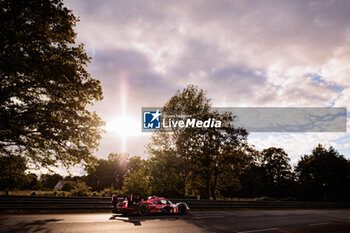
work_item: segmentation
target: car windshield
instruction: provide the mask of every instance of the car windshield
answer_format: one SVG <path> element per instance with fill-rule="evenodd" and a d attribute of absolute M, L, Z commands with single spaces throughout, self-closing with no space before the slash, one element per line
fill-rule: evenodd
<path fill-rule="evenodd" d="M 160 199 L 160 203 L 163 204 L 167 204 L 167 200 L 163 199 Z"/>
<path fill-rule="evenodd" d="M 172 204 L 169 200 L 165 199 L 159 199 L 153 202 L 155 204 L 160 204 L 165 205 Z"/>

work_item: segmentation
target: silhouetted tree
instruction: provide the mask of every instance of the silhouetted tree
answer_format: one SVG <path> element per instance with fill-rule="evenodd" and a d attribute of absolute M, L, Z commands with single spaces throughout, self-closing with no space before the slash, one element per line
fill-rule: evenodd
<path fill-rule="evenodd" d="M 296 168 L 296 172 L 300 191 L 299 198 L 308 200 L 319 201 L 349 201 L 350 193 L 350 162 L 341 155 L 332 147 L 326 148 L 320 144 L 315 148 L 314 148 L 311 155 L 305 155 L 300 159 Z"/>
<path fill-rule="evenodd" d="M 229 150 L 225 149 L 221 158 L 220 164 L 220 170 L 223 171 L 219 173 L 218 180 L 218 190 L 221 195 L 228 197 L 233 197 L 237 196 L 239 192 L 242 188 L 242 183 L 240 177 L 245 173 L 247 168 L 251 162 L 254 153 L 254 149 L 250 147 L 245 144 L 238 149 L 233 149 Z"/>
<path fill-rule="evenodd" d="M 242 189 L 237 193 L 241 197 L 256 197 L 267 196 L 277 198 L 286 197 L 295 195 L 295 184 L 294 175 L 291 169 L 287 153 L 281 148 L 270 147 L 260 152 L 256 151 L 253 154 L 251 162 L 245 169 L 243 173 L 242 172 L 240 178 Z"/>
<path fill-rule="evenodd" d="M 20 189 L 24 186 L 25 186 L 28 181 L 28 178 L 25 172 L 27 168 L 25 158 L 19 155 L 12 155 L 8 157 L 0 157 L 0 190 L 7 190 Z"/>
<path fill-rule="evenodd" d="M 265 195 L 269 196 L 278 197 L 282 197 L 288 195 L 288 191 L 293 181 L 293 177 L 291 167 L 289 163 L 289 158 L 286 152 L 282 148 L 270 147 L 271 148 L 265 149 L 261 152 L 260 163 L 260 169 L 262 169 L 261 175 L 263 175 L 262 180 L 265 191 Z"/>
<path fill-rule="evenodd" d="M 204 192 L 204 196 L 211 196 L 215 198 L 218 190 L 219 184 L 223 178 L 222 174 L 227 173 L 228 169 L 227 162 L 232 161 L 229 157 L 236 153 L 240 153 L 246 145 L 247 132 L 243 129 L 239 128 L 234 128 L 231 124 L 235 117 L 230 113 L 224 113 L 214 112 L 210 110 L 210 101 L 206 96 L 205 92 L 192 85 L 189 85 L 181 91 L 177 91 L 175 95 L 164 105 L 162 112 L 163 119 L 168 120 L 167 116 L 171 115 L 171 120 L 184 120 L 183 114 L 199 120 L 203 120 L 214 119 L 222 121 L 223 128 L 196 128 L 171 126 L 171 133 L 167 132 L 163 129 L 156 131 L 152 136 L 152 141 L 148 147 L 148 152 L 154 156 L 152 160 L 162 166 L 155 166 L 163 172 L 157 171 L 163 175 L 153 178 L 159 185 L 168 184 L 168 189 L 172 188 L 174 191 L 168 190 L 167 192 L 172 193 L 181 192 L 183 196 L 190 194 L 200 193 Z M 156 186 L 151 183 L 151 187 Z M 179 188 L 180 183 L 182 187 Z"/>
<path fill-rule="evenodd" d="M 70 190 L 74 189 L 74 184 L 70 183 L 65 183 L 62 188 L 61 190 L 64 191 L 72 191 Z"/>
<path fill-rule="evenodd" d="M 201 145 L 198 147 L 198 151 L 191 159 L 192 169 L 191 171 L 201 190 L 205 191 L 204 196 L 216 198 L 217 194 L 220 194 L 220 190 L 227 193 L 239 189 L 239 181 L 238 176 L 249 159 L 249 148 L 247 144 L 247 138 L 248 134 L 243 128 L 236 128 L 229 124 L 234 121 L 234 116 L 230 113 L 225 113 L 211 112 L 203 116 L 206 119 L 210 118 L 222 121 L 223 127 L 221 128 L 201 128 L 199 133 L 201 137 L 199 141 Z"/>
<path fill-rule="evenodd" d="M 148 146 L 148 152 L 156 157 L 154 160 L 162 164 L 167 164 L 166 169 L 164 166 L 164 172 L 177 170 L 177 171 L 171 179 L 174 183 L 169 186 L 173 188 L 172 193 L 180 192 L 181 196 L 185 196 L 191 164 L 190 165 L 191 157 L 198 151 L 201 136 L 195 128 L 191 129 L 187 128 L 171 127 L 171 134 L 162 130 L 154 132 L 152 136 L 152 141 Z M 172 115 L 171 119 L 175 120 L 179 120 L 183 119 L 182 115 L 189 115 L 198 118 L 209 112 L 210 108 L 210 101 L 206 96 L 205 92 L 192 85 L 189 85 L 181 91 L 179 89 L 174 96 L 169 99 L 163 107 L 162 116 L 165 120 L 168 115 Z M 169 183 L 164 174 L 163 176 L 157 177 L 158 183 Z M 163 159 L 178 162 L 174 163 L 167 161 L 158 161 Z M 179 183 L 181 183 L 181 187 L 179 187 Z"/>
<path fill-rule="evenodd" d="M 66 166 L 83 162 L 89 164 L 93 162 L 92 152 L 97 146 L 103 131 L 100 127 L 103 123 L 99 117 L 85 108 L 94 101 L 103 99 L 102 89 L 98 80 L 92 78 L 86 70 L 86 66 L 90 59 L 85 52 L 82 44 L 76 45 L 75 40 L 76 34 L 73 28 L 77 21 L 71 10 L 67 9 L 60 0 L 1 0 L 0 5 L 0 105 L 0 156 L 19 155 L 25 155 L 31 162 L 44 166 L 62 164 Z"/>
<path fill-rule="evenodd" d="M 26 175 L 26 181 L 22 187 L 21 188 L 21 189 L 26 190 L 37 190 L 41 188 L 38 178 L 39 177 L 35 174 L 33 173 L 29 173 L 27 174 Z"/>
<path fill-rule="evenodd" d="M 265 196 L 268 195 L 265 187 L 266 183 L 264 179 L 265 179 L 266 175 L 265 171 L 261 167 L 261 166 L 253 162 L 252 162 L 247 166 L 245 168 L 244 173 L 241 174 L 239 180 L 240 180 L 241 188 L 237 193 L 238 197 L 245 197 L 249 198 Z"/>

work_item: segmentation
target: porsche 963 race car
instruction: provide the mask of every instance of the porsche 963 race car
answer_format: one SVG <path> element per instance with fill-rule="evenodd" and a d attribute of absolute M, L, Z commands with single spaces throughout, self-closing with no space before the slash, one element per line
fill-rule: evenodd
<path fill-rule="evenodd" d="M 151 196 L 146 199 L 141 198 L 138 196 L 132 194 L 119 201 L 117 195 L 112 196 L 113 209 L 113 213 L 120 213 L 126 215 L 139 214 L 137 215 L 143 216 L 148 214 L 157 213 L 162 213 L 187 214 L 190 209 L 186 203 L 181 202 L 174 204 L 166 198 L 162 197 Z"/>

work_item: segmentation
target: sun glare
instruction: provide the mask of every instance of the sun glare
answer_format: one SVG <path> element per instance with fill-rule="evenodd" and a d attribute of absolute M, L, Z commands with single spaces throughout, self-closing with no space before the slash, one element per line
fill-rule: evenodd
<path fill-rule="evenodd" d="M 121 136 L 138 136 L 140 133 L 140 123 L 134 118 L 126 116 L 122 116 L 106 122 L 106 130 L 108 134 L 110 132 Z"/>

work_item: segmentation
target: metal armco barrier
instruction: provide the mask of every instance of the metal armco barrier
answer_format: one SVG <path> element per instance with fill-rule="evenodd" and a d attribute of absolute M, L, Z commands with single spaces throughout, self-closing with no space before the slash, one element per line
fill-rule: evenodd
<path fill-rule="evenodd" d="M 108 209 L 112 210 L 111 198 L 107 197 L 65 197 L 43 196 L 13 196 L 0 196 L 0 210 L 52 210 L 57 209 L 86 210 L 101 209 L 108 210 Z M 320 208 L 350 208 L 350 203 L 322 202 L 312 202 L 290 201 L 241 201 L 219 200 L 210 200 L 204 199 L 200 200 L 192 199 L 180 199 L 170 198 L 168 199 L 174 203 L 179 202 L 184 202 L 188 204 L 191 209 L 222 209 L 245 208 L 250 208 L 254 209 L 259 208 Z"/>
<path fill-rule="evenodd" d="M 181 202 L 179 201 L 186 202 L 190 208 L 195 209 L 213 209 L 236 208 L 253 208 L 251 209 L 260 208 L 350 208 L 350 203 L 325 202 L 313 202 L 291 201 L 241 201 L 219 200 L 209 200 L 181 199 L 170 199 L 171 201 L 176 202 Z"/>

